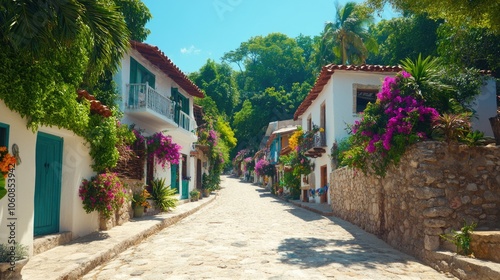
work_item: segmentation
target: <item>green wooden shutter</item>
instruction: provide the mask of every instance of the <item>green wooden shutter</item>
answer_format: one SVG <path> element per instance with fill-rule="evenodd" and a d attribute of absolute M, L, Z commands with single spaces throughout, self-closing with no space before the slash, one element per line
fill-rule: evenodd
<path fill-rule="evenodd" d="M 137 66 L 138 64 L 136 60 L 131 57 L 130 64 L 130 83 L 137 83 Z"/>
<path fill-rule="evenodd" d="M 9 125 L 2 123 L 0 123 L 0 146 L 4 146 L 8 148 L 9 142 Z"/>

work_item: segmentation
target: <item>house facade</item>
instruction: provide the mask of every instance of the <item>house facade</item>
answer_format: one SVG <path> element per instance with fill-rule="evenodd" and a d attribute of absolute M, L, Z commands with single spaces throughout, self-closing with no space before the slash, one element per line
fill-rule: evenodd
<path fill-rule="evenodd" d="M 99 212 L 86 213 L 78 194 L 79 187 L 83 179 L 90 179 L 95 173 L 91 167 L 93 162 L 84 139 L 71 131 L 55 127 L 40 126 L 35 132 L 27 128 L 27 121 L 16 112 L 12 111 L 0 99 L 0 146 L 7 147 L 10 154 L 17 150 L 18 162 L 7 181 L 9 191 L 0 204 L 0 243 L 5 244 L 15 241 L 28 247 L 30 255 L 37 251 L 38 237 L 56 236 L 65 242 L 99 230 Z M 195 115 L 203 114 L 201 108 L 195 108 L 193 101 L 194 96 L 202 98 L 203 94 L 158 48 L 142 43 L 132 42 L 130 51 L 122 60 L 121 69 L 114 77 L 121 95 L 119 106 L 124 115 L 122 123 L 133 124 L 147 136 L 161 131 L 171 136 L 173 141 L 181 146 L 182 160 L 177 164 L 165 169 L 148 162 L 146 178 L 164 177 L 174 187 L 178 188 L 180 199 L 188 198 L 188 192 L 201 184 L 201 176 L 206 163 L 206 157 L 202 152 L 194 153 L 193 143 L 197 141 L 196 131 L 197 125 Z M 90 100 L 92 111 L 106 117 L 111 114 L 108 108 L 96 100 L 85 91 L 78 91 L 79 96 Z"/>
<path fill-rule="evenodd" d="M 167 183 L 173 188 L 178 189 L 180 199 L 187 199 L 189 191 L 196 187 L 197 182 L 201 182 L 201 164 L 192 153 L 197 137 L 196 133 L 197 125 L 195 118 L 194 97 L 204 98 L 203 92 L 189 80 L 187 76 L 166 56 L 157 47 L 144 43 L 132 41 L 130 51 L 121 59 L 121 68 L 114 77 L 121 97 L 119 105 L 124 115 L 122 123 L 133 125 L 142 132 L 144 136 L 150 136 L 158 132 L 171 136 L 173 142 L 181 146 L 182 160 L 177 164 L 173 164 L 168 167 L 164 168 L 152 161 L 147 162 L 145 178 L 147 183 L 154 178 L 165 178 Z"/>
<path fill-rule="evenodd" d="M 308 201 L 309 189 L 316 190 L 328 185 L 330 174 L 332 170 L 332 164 L 329 156 L 331 148 L 335 142 L 339 142 L 348 136 L 346 129 L 346 124 L 352 124 L 360 118 L 360 114 L 369 102 L 373 102 L 385 76 L 393 76 L 402 69 L 398 67 L 370 66 L 351 66 L 331 64 L 323 67 L 313 87 L 304 100 L 297 109 L 294 115 L 295 120 L 301 119 L 302 130 L 306 133 L 316 131 L 313 135 L 312 140 L 306 148 L 306 154 L 314 164 L 314 171 L 301 180 L 301 201 Z M 330 199 L 327 195 L 328 203 Z"/>
<path fill-rule="evenodd" d="M 358 66 L 352 65 L 340 65 L 330 64 L 323 67 L 313 87 L 304 100 L 297 109 L 293 119 L 302 121 L 302 127 L 305 133 L 315 131 L 311 141 L 306 149 L 306 155 L 312 159 L 315 167 L 312 173 L 302 180 L 302 190 L 301 199 L 306 202 L 310 189 L 316 190 L 328 185 L 333 166 L 330 157 L 331 149 L 335 142 L 339 142 L 348 136 L 347 125 L 351 125 L 361 117 L 360 113 L 363 112 L 369 102 L 375 102 L 377 93 L 386 76 L 395 76 L 402 68 L 397 66 L 363 65 Z M 496 115 L 496 87 L 493 79 L 487 78 L 481 90 L 481 94 L 476 98 L 473 108 L 478 112 L 477 117 L 472 120 L 472 129 L 481 131 L 487 136 L 494 136 L 488 121 L 488 118 Z M 328 203 L 330 203 L 330 196 L 328 196 Z"/>
<path fill-rule="evenodd" d="M 19 152 L 19 161 L 9 178 L 9 195 L 3 198 L 0 204 L 0 243 L 5 244 L 12 240 L 27 246 L 32 254 L 33 250 L 34 237 L 66 232 L 72 233 L 70 238 L 75 238 L 91 233 L 99 228 L 98 212 L 87 214 L 83 208 L 81 200 L 78 195 L 78 190 L 83 178 L 90 178 L 94 173 L 91 167 L 92 161 L 84 139 L 65 129 L 42 126 L 35 132 L 26 128 L 27 121 L 16 112 L 11 111 L 0 99 L 0 146 L 8 147 L 9 153 L 13 153 L 16 148 Z"/>

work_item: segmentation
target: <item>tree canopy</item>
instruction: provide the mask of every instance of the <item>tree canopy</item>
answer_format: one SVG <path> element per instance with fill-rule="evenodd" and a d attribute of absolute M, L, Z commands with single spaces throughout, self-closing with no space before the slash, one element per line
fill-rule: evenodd
<path fill-rule="evenodd" d="M 364 6 L 358 5 L 354 2 L 347 2 L 344 6 L 336 5 L 336 14 L 334 22 L 328 22 L 325 26 L 323 36 L 323 40 L 327 50 L 330 49 L 334 52 L 336 56 L 341 58 L 341 64 L 364 64 L 370 52 L 377 52 L 377 43 L 367 31 L 368 25 L 373 21 L 373 17 Z"/>
<path fill-rule="evenodd" d="M 421 0 L 417 1 L 411 0 L 368 0 L 367 2 L 376 9 L 382 10 L 385 4 L 390 4 L 395 8 L 407 13 L 421 14 L 426 13 L 433 19 L 443 19 L 451 25 L 457 27 L 466 25 L 471 27 L 488 29 L 497 34 L 500 32 L 500 1 L 480 0 L 473 1 L 467 0 Z"/>

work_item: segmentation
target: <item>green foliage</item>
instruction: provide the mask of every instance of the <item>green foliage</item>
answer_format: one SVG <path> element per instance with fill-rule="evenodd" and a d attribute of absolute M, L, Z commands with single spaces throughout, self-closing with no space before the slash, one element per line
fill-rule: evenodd
<path fill-rule="evenodd" d="M 470 249 L 471 238 L 471 234 L 477 225 L 476 223 L 467 224 L 464 220 L 464 225 L 460 231 L 456 231 L 452 230 L 450 234 L 446 234 L 440 235 L 443 239 L 448 241 L 452 243 L 456 246 L 457 253 L 463 255 L 468 256 L 472 254 L 472 252 Z"/>
<path fill-rule="evenodd" d="M 170 186 L 166 186 L 166 182 L 165 178 L 156 178 L 151 181 L 151 196 L 154 201 L 159 208 L 163 211 L 167 211 L 176 207 L 178 201 L 176 197 L 176 190 L 171 188 Z"/>
<path fill-rule="evenodd" d="M 239 48 L 224 54 L 223 60 L 232 63 L 236 63 L 240 68 L 245 70 L 238 79 L 239 88 L 245 93 L 241 94 L 243 98 L 249 97 L 250 93 L 261 92 L 270 87 L 278 88 L 282 87 L 287 91 L 292 88 L 293 83 L 297 82 L 301 83 L 313 79 L 312 73 L 307 71 L 307 63 L 304 57 L 304 51 L 298 44 L 296 40 L 280 33 L 271 33 L 264 37 L 260 36 L 252 37 L 248 41 L 241 43 Z"/>
<path fill-rule="evenodd" d="M 424 59 L 420 56 L 414 61 L 407 58 L 401 62 L 404 69 L 411 74 L 415 83 L 412 85 L 417 94 L 421 96 L 429 106 L 435 108 L 441 113 L 461 113 L 470 111 L 475 97 L 480 94 L 480 87 L 482 86 L 484 79 L 477 70 L 459 68 L 455 66 L 444 66 L 439 58 L 428 57 Z"/>
<path fill-rule="evenodd" d="M 437 55 L 437 30 L 442 22 L 431 19 L 424 15 L 409 15 L 409 16 L 383 20 L 374 25 L 371 25 L 369 31 L 376 40 L 379 45 L 379 53 L 371 56 L 366 60 L 368 64 L 396 65 L 405 58 L 416 59 L 420 53 L 424 57 Z"/>
<path fill-rule="evenodd" d="M 122 14 L 116 10 L 116 6 L 112 0 L 93 1 L 89 0 L 67 1 L 63 4 L 58 1 L 35 1 L 23 0 L 21 1 L 3 1 L 0 5 L 0 17 L 3 23 L 0 27 L 0 39 L 7 45 L 12 47 L 24 56 L 35 61 L 51 54 L 64 53 L 68 47 L 80 47 L 74 39 L 85 34 L 88 39 L 83 47 L 87 47 L 90 52 L 88 57 L 90 64 L 82 70 L 94 78 L 100 76 L 105 69 L 116 69 L 119 61 L 128 48 L 128 31 Z"/>
<path fill-rule="evenodd" d="M 335 21 L 326 23 L 323 35 L 323 44 L 325 44 L 327 50 L 331 50 L 335 53 L 336 57 L 340 57 L 342 64 L 364 64 L 368 56 L 369 52 L 378 53 L 378 45 L 376 41 L 367 30 L 368 24 L 373 21 L 373 17 L 364 5 L 359 5 L 354 2 L 347 2 L 343 7 L 337 4 Z"/>
<path fill-rule="evenodd" d="M 153 17 L 146 5 L 140 0 L 114 0 L 117 6 L 119 11 L 123 14 L 127 27 L 130 32 L 130 39 L 141 42 L 146 40 L 147 36 L 152 32 L 147 28 L 145 27 L 146 23 Z"/>
<path fill-rule="evenodd" d="M 465 139 L 471 132 L 470 113 L 454 114 L 446 114 L 446 113 L 439 116 L 433 123 L 433 138 L 445 141 L 449 143 L 453 141 L 465 141 Z"/>
<path fill-rule="evenodd" d="M 90 147 L 90 155 L 94 160 L 92 167 L 94 171 L 101 171 L 110 168 L 115 167 L 119 156 L 118 150 L 116 148 L 118 142 L 116 122 L 115 118 L 103 118 L 99 115 L 91 115 L 85 137 Z"/>
<path fill-rule="evenodd" d="M 197 190 L 195 189 L 189 192 L 189 194 L 190 198 L 195 201 L 199 199 L 201 193 Z"/>
<path fill-rule="evenodd" d="M 190 74 L 190 77 L 196 85 L 206 93 L 215 103 L 218 113 L 216 114 L 209 114 L 213 117 L 217 117 L 220 114 L 230 117 L 234 114 L 234 108 L 239 104 L 239 93 L 233 71 L 229 65 L 225 63 L 219 64 L 216 63 L 212 60 L 207 60 L 206 64 L 202 66 L 200 70 L 197 72 Z"/>
<path fill-rule="evenodd" d="M 379 10 L 383 9 L 385 4 L 389 3 L 395 8 L 404 12 L 408 12 L 416 14 L 428 13 L 431 18 L 438 19 L 444 19 L 452 25 L 459 27 L 467 23 L 469 26 L 486 28 L 496 33 L 500 33 L 500 2 L 496 1 L 480 1 L 458 0 L 453 1 L 445 0 L 422 0 L 418 1 L 408 0 L 367 0 L 369 5 Z"/>
<path fill-rule="evenodd" d="M 346 156 L 345 152 L 351 149 L 351 140 L 353 139 L 348 137 L 343 139 L 338 143 L 336 141 L 332 146 L 330 155 L 331 161 L 332 159 L 333 167 L 331 168 L 340 168 L 346 166 L 347 159 L 344 157 Z"/>
<path fill-rule="evenodd" d="M 0 244 L 0 263 L 9 263 L 13 261 L 18 261 L 24 259 L 28 257 L 28 247 L 16 242 L 15 244 Z M 14 252 L 14 255 L 12 255 L 12 252 Z"/>
<path fill-rule="evenodd" d="M 500 44 L 497 43 L 500 41 L 500 34 L 496 34 L 488 29 L 482 28 L 473 28 L 469 26 L 465 26 L 455 27 L 448 24 L 442 24 L 438 30 L 439 37 L 438 46 L 438 53 L 446 63 L 456 65 L 462 68 L 473 68 L 486 70 L 490 70 L 495 73 L 500 73 Z"/>

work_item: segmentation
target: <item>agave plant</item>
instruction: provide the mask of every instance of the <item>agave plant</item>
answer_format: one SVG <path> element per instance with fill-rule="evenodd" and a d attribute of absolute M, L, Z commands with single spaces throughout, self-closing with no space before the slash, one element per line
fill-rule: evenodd
<path fill-rule="evenodd" d="M 151 196 L 154 201 L 159 208 L 163 211 L 167 211 L 176 207 L 178 199 L 176 197 L 176 190 L 171 188 L 171 187 L 166 185 L 166 181 L 165 178 L 156 178 L 151 181 Z"/>

